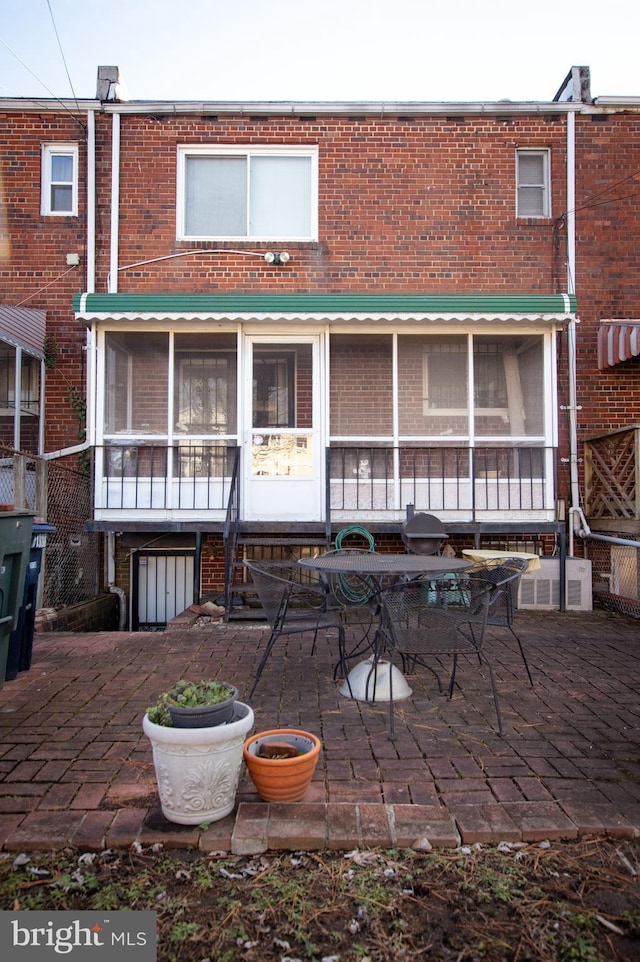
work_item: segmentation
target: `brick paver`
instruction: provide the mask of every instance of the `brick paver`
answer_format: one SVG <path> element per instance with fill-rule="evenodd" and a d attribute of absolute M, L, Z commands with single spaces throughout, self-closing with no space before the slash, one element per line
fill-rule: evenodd
<path fill-rule="evenodd" d="M 454 847 L 463 843 L 573 838 L 590 835 L 640 838 L 640 649 L 637 620 L 610 612 L 568 613 L 522 611 L 517 614 L 519 635 L 526 647 L 536 686 L 530 688 L 510 636 L 494 630 L 489 643 L 501 698 L 505 737 L 498 737 L 488 677 L 473 660 L 461 662 L 454 699 L 439 694 L 431 673 L 420 669 L 409 677 L 414 695 L 396 705 L 396 741 L 388 740 L 388 704 L 369 705 L 343 697 L 334 681 L 335 637 L 320 637 L 312 655 L 310 635 L 279 640 L 252 701 L 257 728 L 302 727 L 320 734 L 324 749 L 310 789 L 303 802 L 270 804 L 260 801 L 246 772 L 241 776 L 235 813 L 207 826 L 178 826 L 166 820 L 159 808 L 150 746 L 140 727 L 146 707 L 178 677 L 216 676 L 234 682 L 244 697 L 267 635 L 263 627 L 236 623 L 144 633 L 36 634 L 32 668 L 0 688 L 0 847 L 8 851 L 76 845 L 83 848 L 126 847 L 135 842 L 252 855 L 274 848 L 345 849 L 372 846 Z"/>

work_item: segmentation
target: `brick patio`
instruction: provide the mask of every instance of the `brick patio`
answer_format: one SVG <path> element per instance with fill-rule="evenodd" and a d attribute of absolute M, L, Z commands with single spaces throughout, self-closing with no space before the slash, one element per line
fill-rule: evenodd
<path fill-rule="evenodd" d="M 342 697 L 332 677 L 337 644 L 333 635 L 322 637 L 311 655 L 311 636 L 292 636 L 279 642 L 252 701 L 257 728 L 302 727 L 320 734 L 324 751 L 304 802 L 271 804 L 261 802 L 245 772 L 241 778 L 236 813 L 203 829 L 173 825 L 160 813 L 150 747 L 140 725 L 146 707 L 179 677 L 220 676 L 246 691 L 267 632 L 262 626 L 245 624 L 175 627 L 163 633 L 37 634 L 32 668 L 0 688 L 0 846 L 7 852 L 75 846 L 87 849 L 128 846 L 134 842 L 250 854 L 269 849 L 346 849 L 371 846 L 454 847 L 463 843 L 576 838 L 593 834 L 632 839 L 640 836 L 640 625 L 637 620 L 609 612 L 570 613 L 519 611 L 516 626 L 527 652 L 536 685 L 530 688 L 517 647 L 507 631 L 491 629 L 489 643 L 501 697 L 505 737 L 498 738 L 488 676 L 472 661 L 462 661 L 453 701 L 438 693 L 433 676 L 423 669 L 407 677 L 414 695 L 396 705 L 396 742 L 387 738 L 388 706 L 362 703 Z"/>

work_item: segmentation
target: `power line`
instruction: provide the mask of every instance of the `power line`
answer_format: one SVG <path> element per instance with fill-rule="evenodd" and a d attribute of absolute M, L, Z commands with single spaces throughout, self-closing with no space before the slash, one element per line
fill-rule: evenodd
<path fill-rule="evenodd" d="M 72 94 L 78 108 L 79 109 L 78 101 L 69 72 L 67 64 L 61 43 L 53 13 L 50 0 L 47 0 L 47 4 L 49 11 L 53 27 L 56 37 L 60 53 L 62 59 L 69 84 Z"/>

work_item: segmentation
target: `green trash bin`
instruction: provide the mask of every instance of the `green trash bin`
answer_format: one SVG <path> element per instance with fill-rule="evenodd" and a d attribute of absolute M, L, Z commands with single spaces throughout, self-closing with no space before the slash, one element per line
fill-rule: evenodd
<path fill-rule="evenodd" d="M 4 685 L 10 635 L 16 626 L 23 597 L 26 572 L 30 554 L 34 513 L 26 511 L 0 511 L 0 688 Z"/>

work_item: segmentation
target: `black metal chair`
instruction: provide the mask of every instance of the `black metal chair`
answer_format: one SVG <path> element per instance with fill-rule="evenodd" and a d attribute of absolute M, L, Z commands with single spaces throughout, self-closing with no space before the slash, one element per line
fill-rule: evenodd
<path fill-rule="evenodd" d="M 392 667 L 398 657 L 409 660 L 413 669 L 418 664 L 437 674 L 427 660 L 439 655 L 452 655 L 453 661 L 448 690 L 448 698 L 453 696 L 459 655 L 464 654 L 477 655 L 480 662 L 486 664 L 489 672 L 499 732 L 502 736 L 502 723 L 493 668 L 484 651 L 483 645 L 492 584 L 479 578 L 468 579 L 464 574 L 422 582 L 404 582 L 390 587 L 382 593 L 382 618 L 377 634 L 376 657 L 387 656 Z M 395 738 L 392 680 L 393 673 L 390 669 L 389 738 Z"/>
<path fill-rule="evenodd" d="M 275 643 L 280 636 L 308 632 L 314 632 L 313 652 L 319 629 L 336 629 L 339 643 L 339 658 L 338 667 L 342 667 L 345 678 L 348 674 L 345 647 L 345 633 L 340 613 L 328 604 L 329 596 L 325 586 L 320 580 L 313 580 L 313 576 L 295 562 L 277 561 L 251 562 L 245 561 L 244 566 L 249 573 L 271 630 L 270 636 L 256 672 L 250 692 L 252 697 Z"/>
<path fill-rule="evenodd" d="M 469 577 L 482 579 L 492 584 L 492 589 L 489 601 L 487 624 L 493 627 L 503 627 L 508 629 L 516 640 L 532 688 L 534 683 L 522 643 L 513 626 L 517 595 L 518 585 L 523 573 L 527 570 L 528 564 L 527 559 L 515 558 L 506 559 L 497 563 L 487 562 L 480 562 L 467 572 Z"/>
<path fill-rule="evenodd" d="M 420 512 L 413 515 L 404 522 L 401 529 L 401 537 L 407 549 L 410 553 L 427 555 L 440 554 L 443 546 L 448 537 L 446 530 L 441 520 L 434 515 Z"/>

